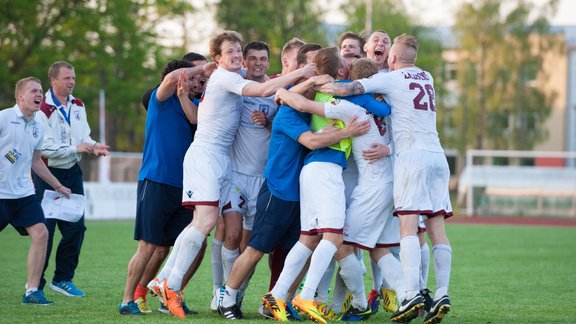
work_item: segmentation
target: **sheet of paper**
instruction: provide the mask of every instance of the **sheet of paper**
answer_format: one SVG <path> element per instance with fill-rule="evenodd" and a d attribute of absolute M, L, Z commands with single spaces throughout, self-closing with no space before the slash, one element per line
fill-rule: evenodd
<path fill-rule="evenodd" d="M 83 216 L 86 204 L 85 198 L 83 195 L 71 194 L 69 199 L 57 192 L 50 190 L 45 190 L 41 204 L 46 218 L 51 218 L 58 219 L 70 222 L 77 222 Z"/>

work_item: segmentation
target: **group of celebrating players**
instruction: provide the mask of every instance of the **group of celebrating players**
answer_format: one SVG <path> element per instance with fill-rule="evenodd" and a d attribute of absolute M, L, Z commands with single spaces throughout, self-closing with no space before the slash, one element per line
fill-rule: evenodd
<path fill-rule="evenodd" d="M 265 43 L 256 41 L 243 45 L 242 37 L 234 31 L 224 31 L 210 41 L 211 64 L 195 52 L 166 64 L 161 83 L 147 93 L 144 103 L 147 111 L 145 147 L 139 179 L 135 237 L 139 245 L 129 264 L 123 300 L 118 307 L 120 314 L 139 315 L 151 312 L 145 298 L 149 291 L 161 300 L 161 310 L 182 318 L 196 312 L 187 307 L 182 292 L 204 257 L 207 238 L 214 228 L 211 253 L 214 287 L 211 308 L 227 319 L 243 319 L 242 302 L 254 269 L 264 254 L 270 254 L 270 291 L 263 295 L 259 314 L 281 321 L 297 319 L 304 315 L 322 324 L 330 320 L 353 321 L 365 319 L 377 312 L 381 301 L 394 322 L 408 322 L 425 313 L 424 323 L 439 323 L 451 309 L 448 291 L 451 263 L 451 248 L 444 229 L 444 219 L 453 215 L 448 192 L 449 168 L 437 134 L 433 76 L 415 66 L 418 49 L 417 39 L 406 34 L 395 37 L 393 45 L 387 33 L 378 29 L 364 38 L 350 31 L 341 35 L 338 48 L 305 43 L 296 38 L 286 43 L 282 51 L 282 74 L 267 76 L 271 52 Z M 426 287 L 430 251 L 422 235 L 426 231 L 432 244 L 437 288 L 433 295 Z M 369 251 L 374 287 L 367 297 L 365 292 L 363 250 Z M 328 301 L 328 288 L 335 272 L 336 280 L 330 305 Z"/>

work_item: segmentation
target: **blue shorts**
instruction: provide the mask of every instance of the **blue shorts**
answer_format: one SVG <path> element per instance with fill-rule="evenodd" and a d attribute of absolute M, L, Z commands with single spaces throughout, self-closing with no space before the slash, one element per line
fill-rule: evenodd
<path fill-rule="evenodd" d="M 35 194 L 23 198 L 11 199 L 0 199 L 0 232 L 10 223 L 22 236 L 29 235 L 25 228 L 40 223 L 45 223 L 45 217 L 40 203 Z"/>
<path fill-rule="evenodd" d="M 266 182 L 264 182 L 258 195 L 255 218 L 251 236 L 248 245 L 257 250 L 264 253 L 270 253 L 278 246 L 288 252 L 299 239 L 300 231 L 300 203 L 292 201 L 285 201 L 271 194 L 269 190 Z"/>
<path fill-rule="evenodd" d="M 177 237 L 184 228 L 192 222 L 193 211 L 182 206 L 182 189 L 174 186 L 159 183 L 146 179 L 138 182 L 137 193 L 137 206 L 134 239 L 160 246 L 169 246 L 173 245 Z"/>

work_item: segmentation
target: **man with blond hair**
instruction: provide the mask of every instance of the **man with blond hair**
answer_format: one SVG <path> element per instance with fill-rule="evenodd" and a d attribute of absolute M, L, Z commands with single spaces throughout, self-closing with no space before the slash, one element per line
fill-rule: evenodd
<path fill-rule="evenodd" d="M 27 264 L 28 273 L 25 293 L 22 300 L 22 304 L 48 305 L 53 303 L 46 299 L 43 292 L 39 287 L 40 281 L 45 260 L 48 241 L 48 232 L 43 211 L 39 201 L 36 196 L 33 183 L 30 178 L 31 169 L 41 178 L 50 185 L 50 188 L 67 197 L 72 191 L 66 187 L 55 177 L 51 173 L 41 159 L 41 148 L 44 131 L 41 124 L 36 120 L 36 114 L 40 109 L 43 96 L 41 83 L 39 79 L 32 77 L 28 77 L 18 81 L 15 88 L 16 106 L 0 111 L 0 150 L 3 157 L 0 161 L 0 213 L 0 232 L 10 223 L 22 236 L 29 235 L 31 240 Z"/>
<path fill-rule="evenodd" d="M 294 37 L 285 44 L 282 49 L 281 54 L 281 58 L 282 70 L 281 74 L 285 74 L 297 69 L 298 65 L 296 61 L 297 54 L 299 49 L 307 43 L 298 38 Z"/>

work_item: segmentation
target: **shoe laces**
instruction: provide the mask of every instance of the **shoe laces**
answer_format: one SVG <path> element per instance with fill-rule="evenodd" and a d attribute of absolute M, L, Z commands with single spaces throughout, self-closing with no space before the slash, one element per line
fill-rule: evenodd
<path fill-rule="evenodd" d="M 46 298 L 41 290 L 37 290 L 29 295 L 30 300 L 37 303 L 41 303 L 48 302 Z"/>
<path fill-rule="evenodd" d="M 139 309 L 137 304 L 134 302 L 130 302 L 132 303 L 128 303 L 127 306 L 131 313 L 140 313 L 140 309 Z"/>
<path fill-rule="evenodd" d="M 280 308 L 275 298 L 270 294 L 266 294 L 264 297 L 269 306 L 275 311 L 280 311 Z"/>

